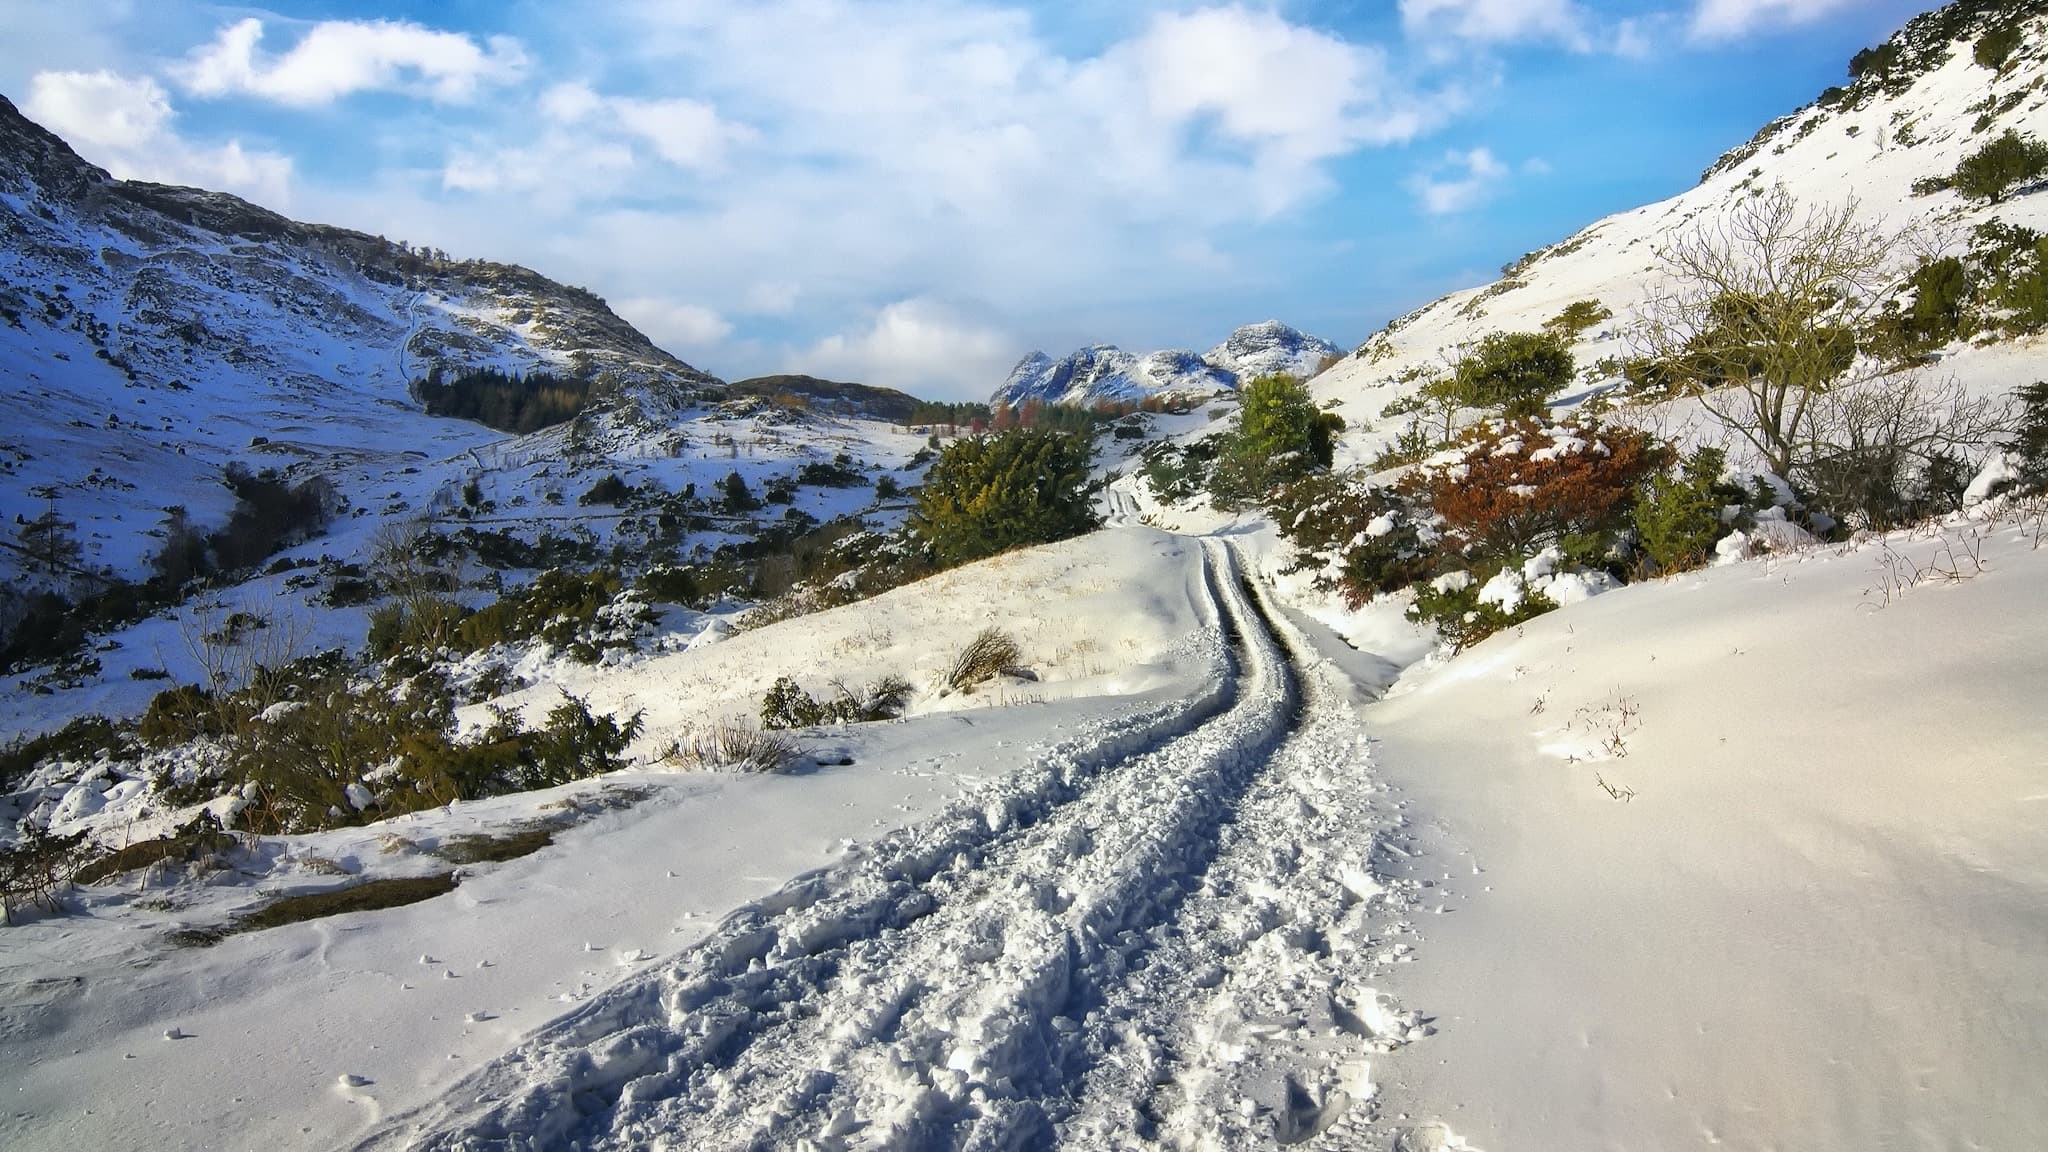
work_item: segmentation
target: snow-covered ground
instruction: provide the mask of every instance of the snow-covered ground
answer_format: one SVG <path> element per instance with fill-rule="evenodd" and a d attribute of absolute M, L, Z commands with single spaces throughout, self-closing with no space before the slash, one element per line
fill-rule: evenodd
<path fill-rule="evenodd" d="M 594 671 L 580 689 L 607 707 L 646 707 L 658 728 L 741 705 L 781 665 L 809 678 L 920 671 L 915 653 L 879 642 L 923 613 L 937 648 L 968 635 L 1001 596 L 1102 639 L 1106 669 L 1039 664 L 1045 700 L 999 694 L 807 738 L 834 765 L 783 778 L 633 772 L 569 788 L 267 844 L 216 883 L 86 890 L 84 913 L 7 929 L 0 968 L 14 1104 L 0 1123 L 8 1147 L 452 1147 L 519 1134 L 540 1146 L 629 1147 L 1157 1147 L 1646 1148 L 2022 1148 L 2048 1115 L 2030 1071 L 2048 1061 L 2048 844 L 2030 810 L 2048 793 L 2040 696 L 2048 565 L 2041 520 L 1998 519 L 1996 505 L 1930 533 L 1759 559 L 1615 592 L 1410 670 L 1383 702 L 1381 654 L 1354 652 L 1243 579 L 1276 563 L 1241 526 L 1204 541 L 1130 527 L 964 569 L 953 578 L 624 668 Z M 166 947 L 165 928 L 214 922 L 262 894 L 445 869 L 430 853 L 455 836 L 553 814 L 565 821 L 554 845 L 510 863 L 471 865 L 454 893 L 416 905 L 237 935 L 206 949 Z"/>
<path fill-rule="evenodd" d="M 966 811 L 977 821 L 1030 799 L 1028 786 L 1003 783 L 1018 772 L 1045 774 L 1043 745 L 1106 732 L 1131 745 L 1217 687 L 1216 607 L 1207 565 L 1196 541 L 1130 528 L 987 561 L 891 595 L 591 676 L 585 688 L 599 704 L 649 711 L 648 757 L 698 719 L 756 710 L 765 685 L 788 673 L 817 691 L 825 680 L 919 673 L 993 620 L 1014 627 L 1040 684 L 989 685 L 968 696 L 920 693 L 909 721 L 816 731 L 802 741 L 821 766 L 788 776 L 752 777 L 645 769 L 566 788 L 464 804 L 355 829 L 267 840 L 220 873 L 128 876 L 79 890 L 76 916 L 34 918 L 0 932 L 0 1034 L 5 1034 L 12 1101 L 0 1129 L 5 1147 L 332 1147 L 399 1109 L 417 1107 L 549 1020 L 714 932 L 727 911 L 808 872 L 863 857 L 864 846 L 936 813 Z M 207 949 L 172 946 L 170 931 L 214 926 L 269 899 L 365 879 L 442 874 L 452 866 L 434 854 L 465 834 L 504 834 L 550 818 L 564 823 L 552 846 L 513 862 L 467 866 L 455 892 L 417 905 L 235 935 Z"/>
<path fill-rule="evenodd" d="M 2048 558 L 2039 511 L 2025 525 L 1965 520 L 1943 530 L 1729 566 L 1624 589 L 1497 636 L 1441 666 L 1412 672 L 1393 697 L 1364 711 L 1380 774 L 1407 801 L 1426 850 L 1403 874 L 1431 880 L 1417 963 L 1391 983 L 1404 999 L 1437 1017 L 1427 1057 L 1400 1062 L 1387 1107 L 1442 1117 L 1477 1149 L 2015 1149 L 2037 1147 L 2048 1120 L 2048 860 L 2048 713 Z"/>

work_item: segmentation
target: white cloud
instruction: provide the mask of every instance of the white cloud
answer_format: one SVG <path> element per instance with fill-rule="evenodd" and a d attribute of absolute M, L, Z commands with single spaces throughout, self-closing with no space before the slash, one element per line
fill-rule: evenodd
<path fill-rule="evenodd" d="M 1419 174 L 1409 180 L 1409 187 L 1424 212 L 1431 215 L 1446 215 L 1469 211 L 1488 200 L 1509 175 L 1509 168 L 1484 147 L 1465 152 L 1453 152 L 1446 155 L 1442 164 L 1434 172 Z"/>
<path fill-rule="evenodd" d="M 517 79 L 526 65 L 525 53 L 514 39 L 493 37 L 483 46 L 468 36 L 399 21 L 327 21 L 314 25 L 301 40 L 281 57 L 259 52 L 265 29 L 261 19 L 249 18 L 223 28 L 212 43 L 192 53 L 175 74 L 192 94 L 209 97 L 244 93 L 290 105 L 318 106 L 359 91 L 384 90 L 418 93 L 443 102 L 464 102 L 474 97 L 481 86 Z"/>
<path fill-rule="evenodd" d="M 1700 0 L 1692 24 L 1693 35 L 1702 40 L 1723 40 L 1738 37 L 1771 25 L 1792 25 L 1809 22 L 1847 6 L 1855 0 Z"/>
<path fill-rule="evenodd" d="M 603 101 L 591 87 L 581 81 L 554 84 L 542 96 L 539 107 L 546 118 L 557 123 L 577 123 L 602 108 Z"/>
<path fill-rule="evenodd" d="M 108 71 L 89 72 L 41 72 L 32 78 L 25 108 L 30 116 L 74 144 L 83 143 L 122 149 L 138 148 L 159 136 L 175 114 L 162 87 L 149 77 L 127 78 Z"/>
<path fill-rule="evenodd" d="M 968 381 L 987 381 L 984 391 L 992 392 L 1020 355 L 1016 341 L 931 299 L 913 298 L 890 303 L 868 325 L 855 333 L 830 336 L 787 359 L 786 370 L 826 377 L 853 380 L 912 391 Z"/>
<path fill-rule="evenodd" d="M 105 70 L 92 72 L 42 71 L 31 78 L 24 111 L 30 117 L 61 136 L 118 177 L 197 186 L 239 192 L 277 208 L 289 202 L 292 167 L 290 158 L 269 151 L 245 149 L 238 139 L 213 148 L 194 144 L 172 130 L 175 111 L 165 90 L 150 77 L 127 77 Z"/>
<path fill-rule="evenodd" d="M 743 126 L 724 121 L 710 104 L 690 99 L 649 100 L 617 99 L 609 104 L 623 130 L 647 142 L 662 159 L 680 168 L 707 168 L 721 163 L 727 144 L 751 138 L 752 132 Z"/>
<path fill-rule="evenodd" d="M 1573 0 L 1400 0 L 1400 11 L 1405 29 L 1412 35 L 1444 35 L 1484 43 L 1507 43 L 1536 40 L 1555 41 L 1582 51 L 1591 46 L 1587 15 Z"/>
<path fill-rule="evenodd" d="M 734 326 L 716 311 L 700 306 L 659 298 L 640 297 L 623 300 L 615 305 L 615 311 L 660 345 L 670 348 L 701 348 L 716 345 L 731 335 Z"/>

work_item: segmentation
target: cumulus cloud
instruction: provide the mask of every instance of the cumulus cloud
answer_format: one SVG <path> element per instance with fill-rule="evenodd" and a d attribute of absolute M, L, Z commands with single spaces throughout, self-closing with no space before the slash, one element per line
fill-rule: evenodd
<path fill-rule="evenodd" d="M 932 299 L 910 298 L 886 305 L 869 323 L 855 332 L 829 336 L 788 359 L 786 370 L 832 378 L 849 379 L 909 390 L 956 386 L 963 380 L 987 381 L 985 391 L 992 391 L 1020 356 L 1015 340 Z"/>
<path fill-rule="evenodd" d="M 636 297 L 617 302 L 615 311 L 660 345 L 667 348 L 699 348 L 716 345 L 731 335 L 734 326 L 716 311 L 697 305 L 659 298 Z"/>
<path fill-rule="evenodd" d="M 1470 151 L 1449 153 L 1435 170 L 1413 176 L 1408 184 L 1423 212 L 1432 215 L 1445 215 L 1465 212 L 1481 205 L 1495 193 L 1509 175 L 1509 167 L 1485 148 L 1477 148 Z"/>
<path fill-rule="evenodd" d="M 266 30 L 261 19 L 248 18 L 221 29 L 213 42 L 193 52 L 175 74 L 192 94 L 207 97 L 246 94 L 294 106 L 318 106 L 359 91 L 384 90 L 416 93 L 444 103 L 470 101 L 483 86 L 516 79 L 526 66 L 525 54 L 516 40 L 494 36 L 481 45 L 469 36 L 402 21 L 325 21 L 314 25 L 298 43 L 279 57 L 260 51 Z"/>
<path fill-rule="evenodd" d="M 258 149 L 245 149 L 238 139 L 211 147 L 191 143 L 172 128 L 176 113 L 164 88 L 150 77 L 128 77 L 104 70 L 91 72 L 45 71 L 31 77 L 24 109 L 27 115 L 72 143 L 81 153 L 119 177 L 191 185 L 238 192 L 276 207 L 288 203 L 293 165 L 288 157 Z"/>
<path fill-rule="evenodd" d="M 1695 37 L 1705 40 L 1724 40 L 1738 37 L 1774 25 L 1794 25 L 1809 22 L 1848 6 L 1854 0 L 1700 0 L 1693 19 L 1692 30 Z"/>

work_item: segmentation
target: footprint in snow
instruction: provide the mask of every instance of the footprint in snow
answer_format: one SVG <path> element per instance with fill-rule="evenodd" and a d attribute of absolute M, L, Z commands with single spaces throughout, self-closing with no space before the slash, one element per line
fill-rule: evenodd
<path fill-rule="evenodd" d="M 369 1086 L 374 1083 L 367 1078 L 353 1073 L 344 1073 L 339 1076 L 337 1082 L 342 1089 L 353 1089 Z"/>

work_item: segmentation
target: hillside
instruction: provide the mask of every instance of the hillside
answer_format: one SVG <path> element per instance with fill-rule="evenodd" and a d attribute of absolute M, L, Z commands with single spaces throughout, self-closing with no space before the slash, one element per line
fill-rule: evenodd
<path fill-rule="evenodd" d="M 1918 16 L 1889 41 L 1858 57 L 1849 82 L 1760 130 L 1753 140 L 1715 161 L 1697 186 L 1667 200 L 1611 216 L 1505 265 L 1500 280 L 1445 296 L 1397 319 L 1312 383 L 1315 396 L 1351 419 L 1347 459 L 1367 461 L 1397 433 L 1399 421 L 1380 417 L 1386 403 L 1414 393 L 1421 380 L 1444 373 L 1460 349 L 1493 332 L 1536 332 L 1577 301 L 1593 301 L 1609 315 L 1572 336 L 1579 379 L 1554 401 L 1565 406 L 1605 392 L 1622 404 L 1630 398 L 1620 369 L 1646 350 L 1638 328 L 1651 299 L 1670 287 L 1655 254 L 1696 227 L 1722 218 L 1730 208 L 1781 186 L 1804 206 L 1838 206 L 1853 199 L 1859 219 L 1892 230 L 1918 224 L 1930 229 L 1930 243 L 1946 253 L 1968 253 L 1976 226 L 1993 220 L 2038 230 L 2048 227 L 2048 197 L 2022 192 L 1999 204 L 1968 201 L 1949 189 L 1919 194 L 1914 186 L 1947 179 L 1960 160 L 2010 128 L 2041 136 L 2048 128 L 2048 10 L 2036 3 L 1995 3 L 1970 0 Z M 1980 350 L 1966 343 L 1950 348 L 1947 363 L 1970 375 L 1980 363 L 1999 388 L 2010 388 L 2027 369 L 2006 363 L 2032 345 L 2023 340 Z M 1973 59 L 1973 45 L 1986 29 L 2018 22 L 2028 30 L 1998 71 Z"/>

